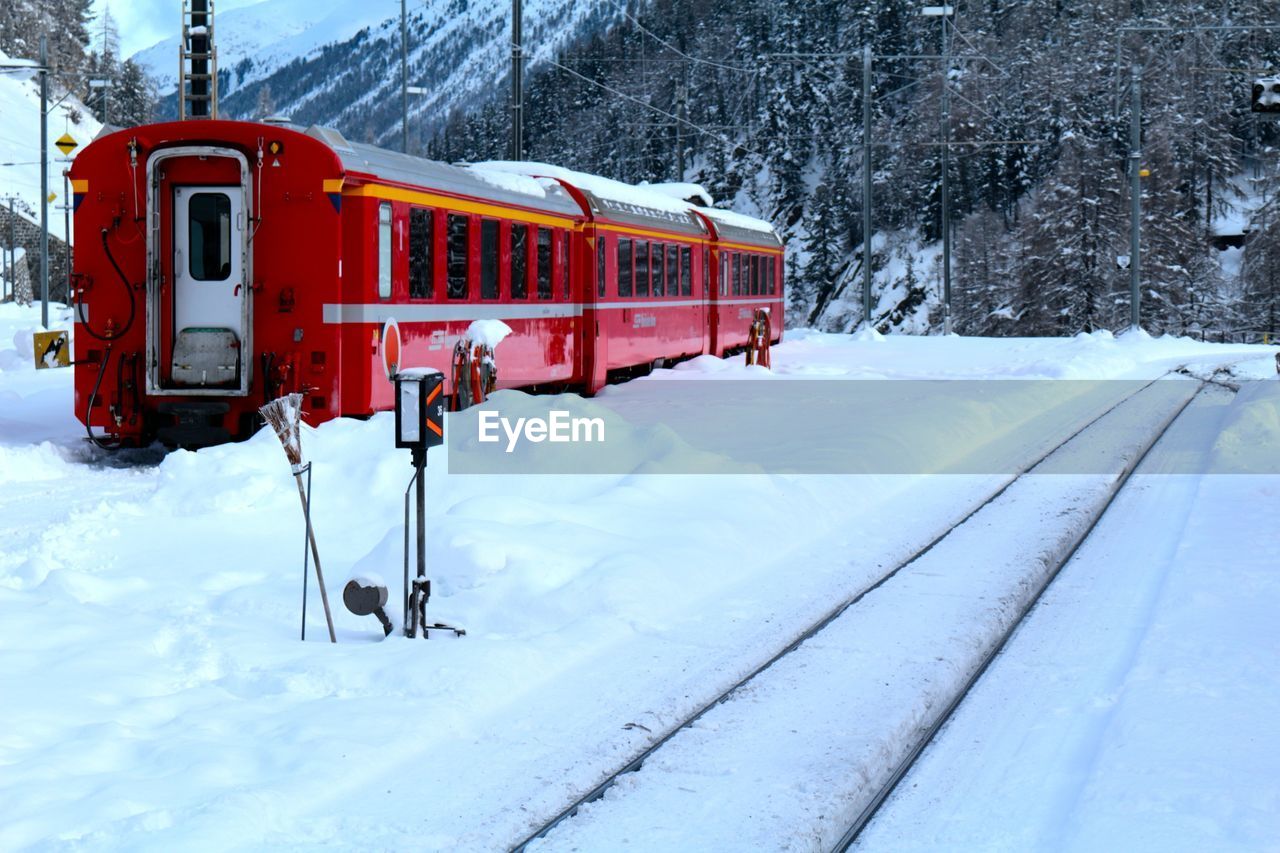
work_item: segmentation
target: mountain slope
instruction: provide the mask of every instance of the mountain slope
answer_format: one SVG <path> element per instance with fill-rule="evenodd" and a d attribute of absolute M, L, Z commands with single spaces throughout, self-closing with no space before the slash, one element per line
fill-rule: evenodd
<path fill-rule="evenodd" d="M 215 25 L 220 67 L 220 111 L 228 117 L 255 118 L 267 110 L 287 114 L 296 122 L 333 125 L 352 138 L 399 148 L 401 137 L 400 22 L 391 5 L 356 5 L 327 0 L 304 4 L 299 0 L 271 0 L 220 14 Z M 423 87 L 429 92 L 410 101 L 412 148 L 442 128 L 450 113 L 505 96 L 510 54 L 510 4 L 505 0 L 425 0 L 408 14 L 410 85 Z M 524 34 L 530 69 L 551 58 L 577 37 L 600 31 L 619 14 L 612 4 L 576 2 L 572 0 L 534 0 L 525 4 Z M 168 94 L 163 112 L 174 113 L 173 82 L 176 72 L 176 41 L 157 45 L 137 55 Z"/>

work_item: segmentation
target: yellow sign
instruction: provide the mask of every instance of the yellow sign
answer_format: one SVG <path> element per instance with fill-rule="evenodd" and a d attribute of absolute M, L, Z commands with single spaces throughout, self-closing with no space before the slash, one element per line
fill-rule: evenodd
<path fill-rule="evenodd" d="M 69 155 L 72 151 L 78 147 L 78 142 L 68 133 L 64 133 L 61 137 L 56 140 L 54 144 L 64 155 Z"/>
<path fill-rule="evenodd" d="M 70 367 L 70 350 L 69 337 L 67 331 L 50 331 L 34 333 L 34 357 L 36 369 Z"/>

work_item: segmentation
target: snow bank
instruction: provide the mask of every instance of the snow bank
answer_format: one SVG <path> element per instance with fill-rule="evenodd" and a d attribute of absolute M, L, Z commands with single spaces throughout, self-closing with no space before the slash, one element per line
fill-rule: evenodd
<path fill-rule="evenodd" d="M 383 638 L 375 619 L 345 612 L 340 587 L 352 575 L 385 577 L 399 617 L 403 500 L 412 472 L 409 452 L 395 450 L 391 413 L 303 428 L 302 448 L 313 465 L 313 519 L 340 644 L 327 644 L 312 577 L 307 644 L 298 642 L 304 524 L 297 489 L 279 442 L 268 431 L 235 445 L 165 455 L 159 465 L 143 456 L 103 457 L 84 450 L 83 429 L 71 415 L 71 371 L 37 371 L 8 344 L 38 322 L 38 309 L 0 308 L 0 688 L 1 774 L 0 848 L 66 846 L 181 849 L 198 842 L 220 848 L 316 847 L 352 839 L 376 848 L 497 849 L 510 845 L 534 814 L 551 811 L 570 789 L 587 783 L 713 691 L 760 661 L 791 630 L 872 577 L 878 566 L 931 539 L 964 504 L 991 489 L 991 477 L 649 476 L 654 461 L 685 458 L 691 466 L 715 455 L 633 415 L 667 382 L 759 377 L 740 360 L 703 356 L 586 401 L 571 394 L 549 399 L 574 414 L 591 415 L 606 403 L 627 417 L 616 436 L 629 464 L 623 472 L 588 476 L 457 476 L 435 450 L 426 471 L 427 565 L 434 589 L 427 616 L 468 628 L 463 640 Z M 1214 346 L 1176 340 L 987 340 L 889 337 L 875 342 L 800 331 L 774 350 L 773 382 L 811 379 L 1155 376 L 1179 361 L 1250 357 L 1271 362 L 1274 349 Z M 533 411 L 540 398 L 504 391 L 493 398 L 512 414 Z M 449 781 L 422 796 L 423 767 L 449 767 Z"/>

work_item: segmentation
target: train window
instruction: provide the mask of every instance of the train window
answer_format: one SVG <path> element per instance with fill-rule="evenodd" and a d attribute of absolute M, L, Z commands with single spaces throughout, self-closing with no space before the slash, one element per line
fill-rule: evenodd
<path fill-rule="evenodd" d="M 388 201 L 379 205 L 378 256 L 378 297 L 385 299 L 390 298 L 392 290 L 392 220 L 391 205 Z"/>
<path fill-rule="evenodd" d="M 491 219 L 481 219 L 480 272 L 480 295 L 482 299 L 490 300 L 499 298 L 499 281 L 498 277 L 499 255 L 499 222 Z"/>
<path fill-rule="evenodd" d="M 231 208 L 229 195 L 222 193 L 202 192 L 193 194 L 189 201 L 189 273 L 193 279 L 200 281 L 222 281 L 229 278 L 231 271 Z"/>
<path fill-rule="evenodd" d="M 751 295 L 758 295 L 760 292 L 760 257 L 756 255 L 749 256 L 750 266 L 750 289 L 749 291 Z"/>
<path fill-rule="evenodd" d="M 527 299 L 528 295 L 527 260 L 528 225 L 514 222 L 511 226 L 510 267 L 511 297 L 515 299 Z"/>
<path fill-rule="evenodd" d="M 433 210 L 415 207 L 410 209 L 409 220 L 409 294 L 412 299 L 427 299 L 433 296 L 432 260 Z"/>
<path fill-rule="evenodd" d="M 632 296 L 633 275 L 632 258 L 633 257 L 631 238 L 619 237 L 618 242 L 617 255 L 618 271 L 617 275 L 618 281 L 618 296 Z"/>
<path fill-rule="evenodd" d="M 647 241 L 637 240 L 635 244 L 635 292 L 636 296 L 648 297 L 649 293 L 649 284 L 650 264 L 649 245 Z"/>
<path fill-rule="evenodd" d="M 666 247 L 662 244 L 654 243 L 651 248 L 652 262 L 652 295 L 656 297 L 663 296 L 665 291 L 664 286 L 664 275 L 665 265 L 664 256 Z"/>
<path fill-rule="evenodd" d="M 680 280 L 679 276 L 680 264 L 679 253 L 681 248 L 673 245 L 668 247 L 666 259 L 667 293 L 671 296 L 680 296 Z"/>
<path fill-rule="evenodd" d="M 691 262 L 691 249 L 686 246 L 680 248 L 680 278 L 681 294 L 687 296 L 692 295 Z"/>
<path fill-rule="evenodd" d="M 607 271 L 606 260 L 607 242 L 604 235 L 596 235 L 597 255 L 597 288 L 598 298 L 602 298 L 605 296 Z"/>
<path fill-rule="evenodd" d="M 469 217 L 464 215 L 449 214 L 447 236 L 447 294 L 449 299 L 466 299 L 468 295 L 468 265 Z"/>
<path fill-rule="evenodd" d="M 699 296 L 703 296 L 708 295 L 708 290 L 710 286 L 710 251 L 708 246 L 701 246 L 702 264 L 702 284 L 699 292 Z"/>
<path fill-rule="evenodd" d="M 552 233 L 550 229 L 544 228 L 537 228 L 537 299 L 552 299 Z"/>
<path fill-rule="evenodd" d="M 770 295 L 775 295 L 774 284 L 774 259 L 771 257 L 766 259 L 765 266 L 766 277 L 765 277 L 767 290 L 765 291 Z"/>
<path fill-rule="evenodd" d="M 563 297 L 566 302 L 571 299 L 570 256 L 570 241 L 569 234 L 562 230 L 558 236 L 558 244 L 560 248 L 560 269 Z"/>
<path fill-rule="evenodd" d="M 742 254 L 734 251 L 732 259 L 732 292 L 735 296 L 743 294 L 742 279 Z"/>
<path fill-rule="evenodd" d="M 730 278 L 730 262 L 728 253 L 720 252 L 721 266 L 719 282 L 719 292 L 722 297 L 728 294 L 728 285 Z"/>

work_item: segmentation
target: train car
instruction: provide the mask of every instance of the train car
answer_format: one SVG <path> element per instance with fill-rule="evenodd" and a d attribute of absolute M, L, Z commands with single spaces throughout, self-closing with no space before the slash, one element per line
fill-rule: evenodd
<path fill-rule="evenodd" d="M 533 163 L 444 164 L 351 142 L 330 128 L 206 120 L 157 124 L 106 134 L 85 148 L 71 168 L 77 246 L 72 285 L 77 314 L 75 412 L 88 429 L 100 428 L 118 444 L 164 442 L 197 447 L 249 435 L 258 427 L 257 407 L 283 393 L 301 392 L 310 424 L 342 415 L 364 416 L 393 406 L 389 336 L 399 341 L 399 366 L 436 367 L 447 376 L 446 393 L 453 394 L 451 367 L 455 346 L 475 319 L 501 319 L 513 330 L 499 348 L 499 387 L 576 388 L 592 394 L 612 378 L 699 353 L 723 354 L 744 345 L 756 308 L 775 318 L 771 338 L 781 340 L 783 245 L 766 223 L 597 177 Z"/>

